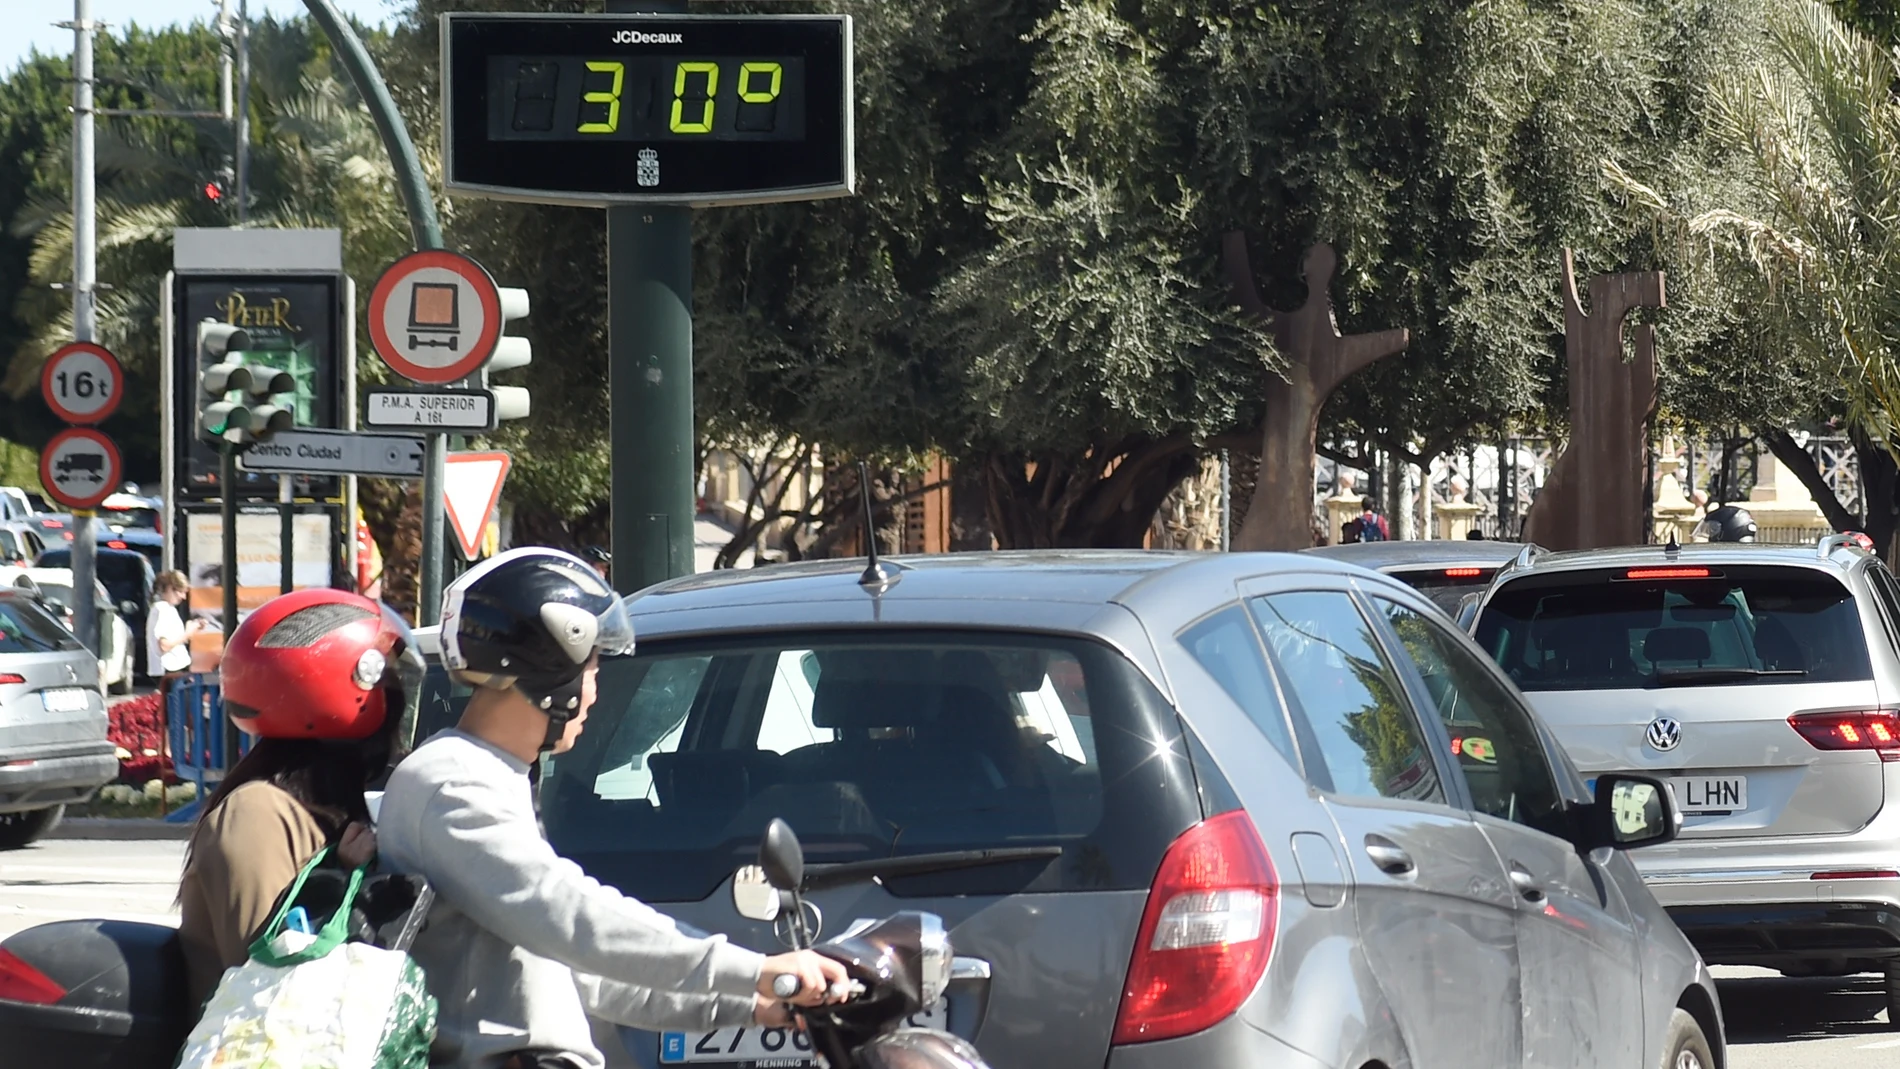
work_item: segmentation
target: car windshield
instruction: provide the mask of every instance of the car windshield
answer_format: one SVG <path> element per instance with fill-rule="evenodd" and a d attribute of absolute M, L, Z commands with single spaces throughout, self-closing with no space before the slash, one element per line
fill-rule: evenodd
<path fill-rule="evenodd" d="M 1849 591 L 1836 579 L 1815 570 L 1768 566 L 1726 566 L 1604 570 L 1531 576 L 1505 584 L 1482 608 L 1474 635 L 1523 691 L 1563 691 L 1717 684 L 1860 681 L 1873 678 L 1857 607 Z"/>
<path fill-rule="evenodd" d="M 811 862 L 839 862 L 974 849 L 1058 847 L 1062 856 L 885 880 L 897 896 L 1146 888 L 1169 843 L 1202 816 L 1176 718 L 1161 696 L 1122 655 L 1088 640 L 960 632 L 852 637 L 833 633 L 643 645 L 640 654 L 603 663 L 598 702 L 576 749 L 555 759 L 542 791 L 543 818 L 552 844 L 602 880 L 646 901 L 700 901 L 755 855 L 769 819 L 782 816 L 799 833 Z"/>
<path fill-rule="evenodd" d="M 42 653 L 82 648 L 72 634 L 43 610 L 17 595 L 0 593 L 0 654 L 15 653 Z"/>

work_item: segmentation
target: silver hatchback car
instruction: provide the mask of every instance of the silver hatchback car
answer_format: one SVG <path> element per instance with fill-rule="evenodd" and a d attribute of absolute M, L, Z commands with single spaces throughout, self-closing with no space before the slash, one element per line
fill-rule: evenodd
<path fill-rule="evenodd" d="M 1635 548 L 1532 556 L 1497 577 L 1474 624 L 1475 637 L 1527 696 L 1586 776 L 1633 771 L 1667 779 L 1686 820 L 1678 841 L 1636 855 L 1644 880 L 1709 962 L 1766 966 L 1797 976 L 1885 971 L 1890 1015 L 1900 1021 L 1900 804 L 1900 586 L 1880 560 L 1838 536 L 1808 547 L 1731 544 Z"/>
<path fill-rule="evenodd" d="M 96 788 L 115 779 L 119 769 L 98 680 L 99 661 L 25 591 L 0 588 L 0 850 L 26 846 L 57 823 L 67 803 L 83 800 Z"/>
<path fill-rule="evenodd" d="M 994 1065 L 1044 1069 L 1590 1067 L 1718 1069 L 1724 1042 L 1710 976 L 1618 848 L 1672 838 L 1678 820 L 1659 781 L 1603 776 L 1596 800 L 1500 672 L 1418 592 L 1393 579 L 1310 556 L 1047 552 L 906 559 L 890 587 L 860 585 L 861 562 L 821 562 L 681 578 L 630 598 L 639 650 L 602 664 L 598 701 L 577 748 L 552 760 L 539 795 L 549 840 L 594 876 L 693 925 L 760 949 L 780 945 L 779 932 L 735 913 L 729 888 L 773 816 L 790 821 L 814 862 L 934 854 L 933 867 L 878 884 L 817 892 L 808 921 L 829 932 L 906 907 L 941 914 L 959 955 L 947 999 L 925 1015 L 976 1043 Z M 806 1065 L 799 1034 L 734 1028 L 714 1033 L 620 1033 L 620 1057 L 642 1066 Z"/>

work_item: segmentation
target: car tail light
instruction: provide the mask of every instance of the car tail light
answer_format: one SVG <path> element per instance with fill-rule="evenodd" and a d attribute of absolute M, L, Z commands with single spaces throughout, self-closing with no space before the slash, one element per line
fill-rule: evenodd
<path fill-rule="evenodd" d="M 1480 568 L 1470 567 L 1445 568 L 1443 575 L 1448 578 L 1478 578 L 1484 574 L 1484 570 Z"/>
<path fill-rule="evenodd" d="M 12 953 L 0 947 L 0 1000 L 31 1004 L 48 1005 L 56 1003 L 68 993 L 66 989 Z"/>
<path fill-rule="evenodd" d="M 106 543 L 106 548 L 118 549 L 122 550 L 128 548 L 124 541 L 116 540 L 111 540 Z"/>
<path fill-rule="evenodd" d="M 41 524 L 44 529 L 59 529 L 64 526 L 61 520 L 50 519 L 41 519 Z"/>
<path fill-rule="evenodd" d="M 0 673 L 0 685 L 19 684 L 23 684 L 27 681 L 24 676 L 16 673 Z"/>
<path fill-rule="evenodd" d="M 1900 761 L 1900 716 L 1890 709 L 1877 711 L 1800 713 L 1789 718 L 1789 724 L 1815 748 L 1825 750 L 1876 750 L 1883 761 Z"/>
<path fill-rule="evenodd" d="M 1711 578 L 1713 574 L 1711 569 L 1704 567 L 1651 567 L 1629 569 L 1623 577 L 1628 580 L 1693 579 Z"/>
<path fill-rule="evenodd" d="M 1277 916 L 1278 880 L 1258 834 L 1244 810 L 1219 815 L 1191 828 L 1171 845 L 1154 880 L 1139 929 L 1114 1032 L 1113 1043 L 1125 1044 L 1174 1038 L 1203 1030 L 1234 1014 L 1257 985 L 1269 960 Z"/>
<path fill-rule="evenodd" d="M 1900 878 L 1900 871 L 1886 870 L 1850 870 L 1844 871 L 1816 872 L 1811 875 L 1810 880 L 1870 879 L 1891 878 Z"/>

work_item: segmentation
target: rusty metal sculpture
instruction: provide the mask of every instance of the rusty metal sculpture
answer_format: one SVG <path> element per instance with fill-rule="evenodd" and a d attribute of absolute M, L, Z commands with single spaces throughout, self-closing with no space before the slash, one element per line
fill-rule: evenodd
<path fill-rule="evenodd" d="M 1526 518 L 1522 539 L 1552 549 L 1587 549 L 1647 542 L 1643 503 L 1646 427 L 1658 400 L 1653 327 L 1638 324 L 1633 335 L 1634 360 L 1623 360 L 1623 323 L 1634 307 L 1665 308 L 1665 275 L 1659 271 L 1599 275 L 1589 281 L 1589 312 L 1579 302 L 1572 251 L 1566 248 L 1562 256 L 1563 294 L 1569 391 L 1570 439 Z"/>
<path fill-rule="evenodd" d="M 1267 386 L 1260 460 L 1256 487 L 1244 519 L 1231 544 L 1238 550 L 1296 550 L 1313 545 L 1311 521 L 1318 420 L 1326 400 L 1347 377 L 1380 359 L 1406 349 L 1410 334 L 1405 328 L 1341 337 L 1334 315 L 1328 288 L 1338 262 L 1334 250 L 1324 242 L 1310 247 L 1303 262 L 1308 297 L 1297 311 L 1281 312 L 1268 308 L 1257 292 L 1243 233 L 1231 232 L 1224 237 L 1223 262 L 1240 308 L 1268 323 L 1286 363 L 1285 380 L 1270 379 Z"/>

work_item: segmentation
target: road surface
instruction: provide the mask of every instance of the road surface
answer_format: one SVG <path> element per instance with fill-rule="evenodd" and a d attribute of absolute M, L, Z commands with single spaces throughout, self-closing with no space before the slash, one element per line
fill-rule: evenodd
<path fill-rule="evenodd" d="M 1729 1029 L 1731 1069 L 1900 1069 L 1900 1034 L 1888 1026 L 1879 978 L 1870 976 L 1836 980 L 1788 980 L 1763 970 L 1718 968 L 1717 973 Z M 57 919 L 101 916 L 176 924 L 173 900 L 184 851 L 182 842 L 52 841 L 17 852 L 0 853 L 0 937 L 25 927 Z"/>

